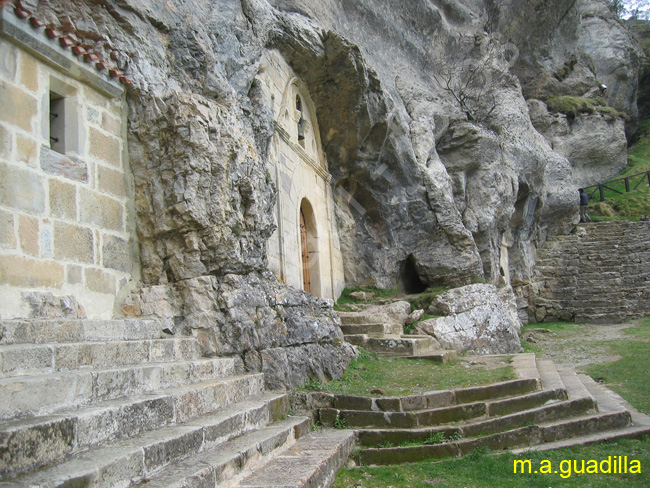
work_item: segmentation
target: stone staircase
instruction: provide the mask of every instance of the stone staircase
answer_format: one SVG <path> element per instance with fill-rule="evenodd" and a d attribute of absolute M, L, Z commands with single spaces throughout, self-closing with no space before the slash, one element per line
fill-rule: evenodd
<path fill-rule="evenodd" d="M 514 449 L 517 453 L 528 449 L 541 450 L 650 434 L 650 417 L 640 413 L 615 394 L 584 375 L 578 375 L 568 368 L 556 368 L 552 361 L 536 360 L 534 354 L 519 354 L 512 359 L 519 379 L 485 386 L 445 391 L 437 391 L 421 395 L 379 398 L 321 394 L 315 399 L 320 420 L 324 425 L 338 424 L 357 431 L 358 441 L 357 462 L 368 465 L 396 464 L 435 458 L 464 455 L 480 447 L 487 447 L 493 450 Z"/>
<path fill-rule="evenodd" d="M 65 486 L 122 487 L 189 487 L 327 486 L 348 456 L 353 443 L 353 432 L 325 429 L 311 433 L 312 418 L 289 415 L 290 405 L 286 393 L 265 391 L 263 374 L 242 374 L 235 358 L 203 358 L 196 338 L 167 336 L 157 321 L 128 319 L 122 320 L 0 320 L 0 487 L 61 487 Z"/>
<path fill-rule="evenodd" d="M 579 225 L 575 234 L 550 237 L 538 252 L 535 270 L 535 281 L 529 294 L 530 319 L 538 322 L 564 320 L 582 322 L 617 322 L 650 314 L 650 226 L 649 222 L 599 222 Z"/>
<path fill-rule="evenodd" d="M 387 313 L 364 312 L 338 312 L 342 324 L 341 328 L 346 341 L 354 345 L 362 347 L 371 352 L 386 356 L 402 357 L 426 358 L 434 361 L 443 362 L 457 358 L 456 352 L 454 351 L 440 349 L 439 344 L 429 335 L 409 335 L 403 334 L 403 325 L 396 322 Z"/>

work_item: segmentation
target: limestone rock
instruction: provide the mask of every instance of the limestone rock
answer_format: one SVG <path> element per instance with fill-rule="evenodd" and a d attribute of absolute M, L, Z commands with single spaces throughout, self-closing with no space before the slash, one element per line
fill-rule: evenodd
<path fill-rule="evenodd" d="M 367 308 L 363 311 L 368 314 L 385 314 L 391 321 L 393 323 L 404 325 L 408 318 L 411 312 L 411 305 L 405 301 L 397 301 L 384 305 L 375 305 Z"/>
<path fill-rule="evenodd" d="M 338 378 L 356 353 L 352 346 L 344 342 L 338 321 L 328 301 L 319 299 L 304 292 L 280 284 L 270 272 L 243 275 L 203 276 L 182 281 L 174 285 L 146 287 L 129 297 L 129 309 L 137 311 L 136 315 L 155 315 L 173 330 L 196 336 L 200 342 L 203 354 L 207 356 L 239 355 L 248 371 L 265 371 L 267 386 L 272 389 L 302 386 L 309 377 L 324 379 Z"/>
<path fill-rule="evenodd" d="M 455 289 L 440 295 L 433 302 L 429 311 L 433 314 L 445 314 L 446 316 L 422 321 L 416 327 L 414 333 L 431 335 L 446 349 L 453 349 L 459 352 L 466 352 L 476 354 L 489 354 L 518 353 L 521 349 L 518 333 L 521 324 L 500 298 L 497 288 L 493 285 L 475 284 Z"/>
<path fill-rule="evenodd" d="M 622 118 L 605 114 L 580 115 L 574 119 L 569 119 L 566 115 L 549 113 L 545 104 L 537 100 L 529 100 L 528 104 L 532 122 L 537 130 L 544 135 L 555 151 L 567 158 L 573 169 L 573 179 L 578 186 L 589 186 L 613 177 L 625 168 L 627 164 L 627 143 L 625 135 L 625 123 Z"/>
<path fill-rule="evenodd" d="M 424 310 L 420 309 L 413 311 L 407 318 L 405 322 L 405 325 L 410 325 L 418 321 L 424 316 L 425 312 Z"/>
<path fill-rule="evenodd" d="M 373 297 L 374 297 L 374 293 L 361 291 L 357 291 L 355 292 L 351 292 L 349 296 L 357 300 L 364 301 L 368 300 Z"/>
<path fill-rule="evenodd" d="M 417 292 L 435 284 L 463 285 L 480 280 L 523 282 L 530 278 L 536 249 L 550 235 L 569 231 L 579 211 L 572 166 L 532 125 L 525 99 L 560 94 L 585 94 L 595 82 L 608 83 L 607 102 L 630 115 L 633 127 L 638 62 L 635 45 L 600 0 L 536 0 L 523 11 L 516 3 L 496 2 L 503 7 L 491 17 L 483 0 L 393 2 L 361 0 L 355 2 L 291 0 L 234 0 L 177 2 L 124 0 L 110 3 L 85 0 L 39 0 L 35 13 L 41 21 L 64 27 L 64 31 L 103 52 L 108 45 L 129 79 L 128 114 L 129 193 L 141 250 L 142 285 L 122 307 L 127 315 L 159 315 L 171 330 L 196 334 L 206 354 L 237 355 L 249 370 L 267 371 L 267 381 L 274 386 L 301 384 L 307 375 L 338 374 L 353 352 L 336 346 L 342 337 L 330 304 L 280 283 L 267 272 L 266 244 L 276 229 L 273 212 L 279 190 L 267 173 L 270 141 L 274 128 L 256 80 L 263 51 L 274 48 L 285 58 L 313 98 L 331 178 L 332 215 L 338 222 L 347 285 L 369 285 Z M 467 106 L 443 83 L 446 73 L 456 80 L 473 67 L 481 67 Z M 406 307 L 395 316 L 406 321 Z"/>

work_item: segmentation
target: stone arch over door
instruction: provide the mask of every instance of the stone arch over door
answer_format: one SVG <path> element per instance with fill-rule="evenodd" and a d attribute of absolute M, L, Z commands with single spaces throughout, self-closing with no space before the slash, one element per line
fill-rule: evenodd
<path fill-rule="evenodd" d="M 270 268 L 280 280 L 290 285 L 324 298 L 337 299 L 344 287 L 343 265 L 334 211 L 334 204 L 327 161 L 322 148 L 315 106 L 307 88 L 277 51 L 268 51 L 262 58 L 257 79 L 267 104 L 273 109 L 275 128 L 269 152 L 268 175 L 278 189 L 275 216 L 277 230 L 267 242 L 267 254 Z M 301 236 L 301 216 L 304 223 L 304 240 Z"/>

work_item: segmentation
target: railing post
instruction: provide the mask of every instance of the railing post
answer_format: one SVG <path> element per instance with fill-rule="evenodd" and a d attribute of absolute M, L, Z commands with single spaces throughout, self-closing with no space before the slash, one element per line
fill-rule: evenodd
<path fill-rule="evenodd" d="M 598 186 L 600 197 L 600 201 L 603 202 L 605 201 L 604 188 L 602 183 L 598 185 Z M 650 174 L 649 176 L 649 182 L 650 180 Z"/>
<path fill-rule="evenodd" d="M 624 180 L 625 184 L 625 189 L 626 193 L 629 192 L 630 192 L 629 178 L 627 176 Z"/>

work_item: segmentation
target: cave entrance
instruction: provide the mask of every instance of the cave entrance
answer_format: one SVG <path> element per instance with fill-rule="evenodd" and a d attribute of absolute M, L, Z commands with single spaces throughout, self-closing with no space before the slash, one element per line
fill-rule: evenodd
<path fill-rule="evenodd" d="M 302 267 L 303 287 L 304 290 L 317 296 L 320 296 L 320 273 L 318 259 L 318 239 L 316 222 L 314 212 L 311 203 L 304 197 L 300 206 L 300 250 Z"/>
<path fill-rule="evenodd" d="M 400 290 L 408 294 L 415 294 L 424 292 L 427 288 L 427 284 L 421 280 L 417 271 L 415 259 L 411 253 L 406 260 L 402 262 L 400 269 L 399 282 Z"/>

